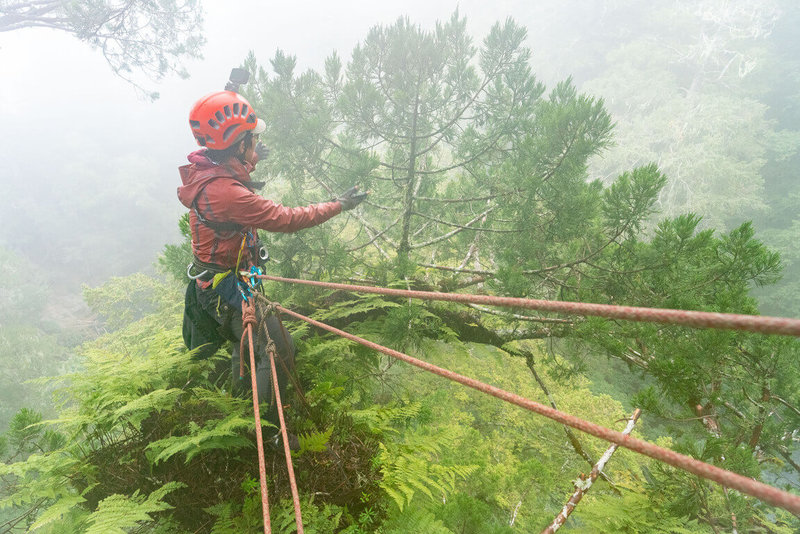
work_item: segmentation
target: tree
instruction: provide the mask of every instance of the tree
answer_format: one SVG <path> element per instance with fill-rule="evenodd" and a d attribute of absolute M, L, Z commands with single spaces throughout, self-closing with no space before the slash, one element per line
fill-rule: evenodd
<path fill-rule="evenodd" d="M 31 384 L 31 380 L 66 372 L 72 367 L 71 352 L 68 347 L 69 343 L 60 326 L 45 318 L 48 293 L 42 279 L 33 280 L 29 274 L 36 270 L 33 265 L 0 245 L 0 277 L 6 281 L 0 295 L 0 432 L 4 431 L 15 413 L 21 408 L 25 407 L 50 414 L 52 389 L 42 384 Z"/>
<path fill-rule="evenodd" d="M 462 269 L 470 262 L 480 263 L 482 244 L 498 236 L 531 232 L 530 218 L 518 217 L 521 212 L 537 213 L 548 200 L 537 195 L 550 181 L 579 182 L 587 158 L 603 148 L 609 139 L 611 122 L 600 101 L 577 94 L 569 79 L 554 89 L 547 99 L 541 98 L 545 88 L 535 80 L 528 65 L 530 52 L 521 45 L 527 32 L 511 20 L 494 26 L 479 53 L 465 32 L 465 20 L 455 13 L 449 22 L 428 33 L 402 19 L 389 28 L 375 27 L 363 44 L 355 49 L 345 76 L 339 58 L 335 54 L 326 61 L 325 74 L 310 72 L 294 77 L 294 59 L 278 52 L 272 62 L 277 77 L 270 81 L 262 70 L 258 90 L 250 95 L 262 105 L 274 129 L 272 138 L 280 165 L 273 170 L 291 176 L 295 197 L 320 199 L 357 181 L 372 191 L 371 209 L 354 214 L 362 234 L 340 248 L 353 252 L 370 248 L 401 266 L 401 272 L 410 273 L 412 263 L 444 262 L 457 258 Z M 571 194 L 563 188 L 556 193 L 562 203 Z M 326 251 L 326 268 L 331 268 L 331 253 Z"/>
<path fill-rule="evenodd" d="M 464 21 L 457 14 L 428 33 L 402 19 L 388 27 L 376 27 L 354 51 L 346 69 L 336 54 L 327 59 L 324 72 L 294 73 L 295 59 L 279 51 L 272 61 L 274 78 L 261 69 L 249 96 L 268 120 L 277 156 L 271 178 L 289 177 L 287 204 L 321 200 L 359 181 L 373 193 L 351 221 L 339 221 L 287 239 L 268 236 L 283 274 L 317 277 L 338 276 L 453 290 L 470 287 L 512 296 L 757 314 L 751 288 L 776 282 L 781 268 L 778 256 L 757 240 L 752 225 L 744 222 L 725 233 L 703 228 L 700 215 L 669 213 L 670 217 L 654 223 L 669 177 L 647 160 L 603 183 L 586 179 L 589 160 L 610 145 L 612 122 L 602 100 L 578 93 L 570 79 L 557 84 L 547 95 L 528 70 L 529 52 L 521 45 L 525 32 L 512 21 L 494 26 L 478 54 L 464 33 Z M 764 455 L 795 470 L 787 438 L 798 415 L 800 376 L 790 363 L 797 351 L 797 342 L 733 333 L 536 315 L 471 313 L 452 306 L 433 305 L 395 316 L 407 331 L 431 312 L 462 338 L 499 345 L 518 339 L 550 339 L 578 370 L 585 360 L 603 355 L 628 363 L 630 376 L 616 378 L 620 383 L 640 383 L 638 399 L 666 420 L 686 423 L 669 428 L 685 451 L 758 477 Z M 678 501 L 692 502 L 695 517 L 711 525 L 730 523 L 735 515 L 742 525 L 766 520 L 762 507 L 719 492 L 718 487 L 699 484 L 699 491 L 674 492 Z M 657 474 L 661 484 L 680 484 L 668 470 Z M 745 172 L 753 175 L 763 162 L 757 152 Z M 664 127 L 665 115 L 653 114 L 654 125 Z M 719 104 L 730 114 L 731 101 Z M 751 380 L 755 365 L 760 380 Z"/>
<path fill-rule="evenodd" d="M 126 1 L 114 0 L 88 1 L 50 0 L 1 0 L 0 5 L 0 33 L 24 28 L 41 27 L 64 31 L 100 50 L 114 73 L 144 92 L 142 87 L 132 79 L 135 70 L 156 81 L 169 73 L 175 73 L 183 77 L 189 77 L 181 63 L 184 59 L 201 57 L 199 51 L 205 41 L 201 34 L 203 18 L 199 0 L 140 0 Z M 157 98 L 159 93 L 149 93 L 150 98 Z"/>

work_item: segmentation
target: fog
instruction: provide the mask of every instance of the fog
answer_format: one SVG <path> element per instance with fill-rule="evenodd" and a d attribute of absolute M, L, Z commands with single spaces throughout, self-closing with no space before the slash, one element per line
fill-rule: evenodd
<path fill-rule="evenodd" d="M 785 202 L 796 194 L 799 134 L 798 113 L 797 6 L 789 1 L 674 2 L 656 7 L 643 0 L 593 1 L 413 2 L 363 1 L 335 4 L 319 2 L 281 3 L 249 1 L 205 2 L 203 59 L 186 63 L 189 79 L 170 76 L 158 82 L 138 77 L 137 82 L 161 95 L 153 102 L 112 72 L 98 50 L 66 33 L 40 28 L 0 32 L 0 113 L 2 128 L 0 188 L 0 250 L 10 251 L 17 268 L 29 274 L 29 282 L 48 291 L 48 304 L 80 315 L 80 285 L 98 286 L 112 276 L 152 271 L 162 246 L 179 241 L 177 219 L 184 210 L 176 198 L 177 168 L 196 146 L 187 128 L 187 112 L 198 96 L 223 87 L 229 73 L 251 50 L 265 67 L 278 48 L 297 56 L 299 70 L 319 67 L 334 49 L 345 60 L 373 25 L 390 24 L 403 15 L 428 30 L 458 9 L 477 44 L 495 22 L 511 17 L 527 28 L 532 70 L 549 87 L 571 76 L 579 90 L 603 98 L 617 121 L 615 146 L 594 160 L 588 174 L 609 183 L 620 171 L 655 160 L 672 179 L 658 206 L 666 216 L 692 209 L 704 215 L 707 226 L 725 230 L 750 218 L 757 222 L 767 241 L 781 247 L 787 266 L 784 282 L 795 289 L 763 299 L 767 307 L 788 314 L 797 309 L 797 254 L 791 245 L 800 225 L 796 203 Z M 13 311 L 4 304 L 0 324 L 7 323 Z"/>
<path fill-rule="evenodd" d="M 177 218 L 184 210 L 176 200 L 177 167 L 185 162 L 185 155 L 196 148 L 185 119 L 193 102 L 202 95 L 223 87 L 232 66 L 237 66 L 252 49 L 263 64 L 280 48 L 298 57 L 298 69 L 317 68 L 334 49 L 345 57 L 374 24 L 389 24 L 404 14 L 423 26 L 431 28 L 437 19 L 447 19 L 459 5 L 478 40 L 495 21 L 511 15 L 524 21 L 528 9 L 525 2 L 505 2 L 488 7 L 479 2 L 348 2 L 333 8 L 329 3 L 309 2 L 276 4 L 252 1 L 231 2 L 205 2 L 204 59 L 186 64 L 190 76 L 186 81 L 174 76 L 155 82 L 139 76 L 136 81 L 161 95 L 154 103 L 112 72 L 99 51 L 63 32 L 39 28 L 0 33 L 0 113 L 3 118 L 0 184 L 0 244 L 27 257 L 39 270 L 39 280 L 51 283 L 52 290 L 76 292 L 80 284 L 99 285 L 107 278 L 149 269 L 165 242 L 178 239 Z"/>

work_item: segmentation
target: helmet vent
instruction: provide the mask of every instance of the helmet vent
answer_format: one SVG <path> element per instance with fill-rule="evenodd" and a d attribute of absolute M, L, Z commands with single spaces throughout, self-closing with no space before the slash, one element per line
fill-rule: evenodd
<path fill-rule="evenodd" d="M 226 105 L 223 107 L 225 115 L 227 118 L 231 118 L 232 117 L 231 110 L 230 106 Z"/>
<path fill-rule="evenodd" d="M 247 116 L 248 112 L 248 105 L 242 103 L 241 114 L 242 117 Z"/>
<path fill-rule="evenodd" d="M 246 120 L 247 123 L 256 123 L 257 120 L 255 115 L 254 113 L 250 113 Z"/>
<path fill-rule="evenodd" d="M 220 126 L 217 122 L 212 119 L 209 119 L 208 123 L 213 129 L 218 130 L 219 130 Z"/>
<path fill-rule="evenodd" d="M 216 110 L 215 115 L 217 119 L 220 123 L 224 123 L 225 122 L 225 118 L 221 111 L 217 111 Z"/>
<path fill-rule="evenodd" d="M 239 110 L 240 104 L 238 103 L 234 103 L 233 106 L 233 115 L 238 117 L 239 115 Z"/>
<path fill-rule="evenodd" d="M 192 129 L 199 129 L 200 127 L 200 122 L 196 120 L 190 120 L 190 125 Z"/>
<path fill-rule="evenodd" d="M 240 126 L 240 124 L 234 124 L 226 129 L 223 134 L 223 138 L 222 136 L 223 141 L 227 141 L 236 131 Z"/>

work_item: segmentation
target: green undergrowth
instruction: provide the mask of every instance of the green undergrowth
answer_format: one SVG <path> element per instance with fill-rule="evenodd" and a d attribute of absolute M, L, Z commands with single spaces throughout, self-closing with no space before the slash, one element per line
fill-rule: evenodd
<path fill-rule="evenodd" d="M 293 453 L 306 533 L 502 533 L 539 531 L 553 519 L 573 491 L 573 481 L 592 467 L 574 452 L 559 424 L 293 320 L 287 323 L 297 342 L 299 382 L 286 400 L 288 425 L 300 437 L 301 449 Z M 225 350 L 208 361 L 197 361 L 181 346 L 179 290 L 164 284 L 154 311 L 83 347 L 83 370 L 60 378 L 60 408 L 57 418 L 45 422 L 33 412 L 20 412 L 2 442 L 0 507 L 7 513 L 30 513 L 19 522 L 20 529 L 51 534 L 71 532 L 260 533 L 261 509 L 252 407 L 248 399 L 231 398 L 228 356 Z M 389 344 L 424 360 L 546 404 L 547 400 L 523 360 L 492 346 L 462 342 L 430 311 L 420 306 L 376 298 L 325 294 L 319 296 L 328 306 L 306 300 L 316 316 L 376 342 Z M 661 493 L 658 465 L 620 449 L 606 469 L 617 490 L 599 480 L 563 531 L 705 532 Z M 553 379 L 554 365 L 536 341 L 524 346 L 536 356 L 538 371 L 562 410 L 619 430 L 628 415 L 620 402 L 607 395 L 592 393 L 589 380 L 577 375 L 567 384 Z M 265 455 L 273 532 L 294 532 L 294 518 L 283 454 L 269 449 Z M 591 458 L 598 458 L 608 445 L 587 435 L 579 438 Z M 645 413 L 638 427 L 649 424 Z"/>

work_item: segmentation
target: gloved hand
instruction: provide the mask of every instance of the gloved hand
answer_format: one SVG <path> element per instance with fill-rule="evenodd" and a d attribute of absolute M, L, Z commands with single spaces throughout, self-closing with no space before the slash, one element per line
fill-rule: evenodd
<path fill-rule="evenodd" d="M 258 161 L 262 161 L 266 159 L 270 153 L 270 149 L 265 145 L 261 142 L 258 142 L 255 148 L 255 152 L 258 157 Z"/>
<path fill-rule="evenodd" d="M 368 193 L 363 193 L 358 191 L 358 186 L 354 186 L 343 193 L 336 200 L 340 202 L 342 206 L 342 211 L 347 211 L 353 209 L 365 199 Z"/>

